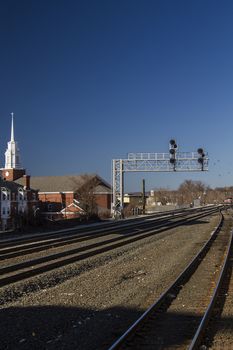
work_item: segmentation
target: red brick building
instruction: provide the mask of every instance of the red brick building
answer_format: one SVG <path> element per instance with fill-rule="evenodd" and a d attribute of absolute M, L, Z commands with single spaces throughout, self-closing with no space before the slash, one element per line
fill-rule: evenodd
<path fill-rule="evenodd" d="M 70 218 L 81 215 L 85 209 L 83 206 L 81 195 L 82 193 L 82 197 L 87 196 L 90 188 L 93 194 L 98 213 L 110 213 L 111 205 L 111 198 L 112 192 L 111 187 L 107 182 L 97 175 L 68 175 L 64 176 L 49 176 L 31 177 L 31 186 L 38 190 L 39 198 L 41 202 L 41 210 L 44 214 L 46 216 L 54 219 L 62 217 Z M 22 177 L 16 181 L 18 184 L 22 184 Z"/>
<path fill-rule="evenodd" d="M 51 176 L 31 177 L 27 175 L 25 170 L 21 167 L 19 150 L 18 145 L 14 138 L 14 121 L 12 112 L 11 137 L 5 155 L 5 167 L 1 169 L 1 175 L 2 179 L 5 183 L 4 188 L 8 188 L 6 192 L 13 202 L 14 195 L 19 197 L 21 196 L 14 194 L 18 191 L 14 190 L 10 195 L 11 188 L 19 188 L 25 190 L 24 198 L 27 203 L 23 205 L 27 208 L 23 211 L 28 213 L 34 210 L 38 210 L 38 204 L 36 208 L 34 204 L 40 200 L 40 212 L 46 217 L 54 219 L 76 217 L 85 213 L 87 214 L 91 204 L 95 209 L 97 214 L 103 213 L 106 214 L 110 213 L 111 203 L 111 186 L 96 174 L 92 175 L 86 175 Z M 14 213 L 13 208 L 10 212 L 11 218 Z M 4 201 L 4 210 L 10 211 L 5 206 Z M 15 183 L 10 185 L 12 181 Z M 7 220 L 9 221 L 10 217 Z"/>

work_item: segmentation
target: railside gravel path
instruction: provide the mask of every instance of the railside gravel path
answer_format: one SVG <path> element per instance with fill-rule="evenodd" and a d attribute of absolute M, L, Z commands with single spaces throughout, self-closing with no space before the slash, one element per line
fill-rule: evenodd
<path fill-rule="evenodd" d="M 219 296 L 217 299 L 215 311 L 216 312 L 215 317 L 211 321 L 208 329 L 206 342 L 211 350 L 218 350 L 222 349 L 227 350 L 233 350 L 233 251 L 231 257 L 229 269 L 228 269 L 225 283 L 223 283 L 223 287 Z"/>
<path fill-rule="evenodd" d="M 206 255 L 189 280 L 182 285 L 177 297 L 171 295 L 171 302 L 169 306 L 167 303 L 167 311 L 164 312 L 160 310 L 156 312 L 152 313 L 152 317 L 145 324 L 139 332 L 129 340 L 129 345 L 123 345 L 120 349 L 148 350 L 161 349 L 165 350 L 180 349 L 188 349 L 203 316 L 208 306 L 211 299 L 222 267 L 224 263 L 225 253 L 227 250 L 232 224 L 232 219 L 226 218 L 221 229 Z"/>

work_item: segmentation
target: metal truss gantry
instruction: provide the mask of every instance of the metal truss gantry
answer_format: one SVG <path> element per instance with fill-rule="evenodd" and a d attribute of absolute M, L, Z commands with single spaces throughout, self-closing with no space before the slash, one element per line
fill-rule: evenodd
<path fill-rule="evenodd" d="M 128 159 L 113 159 L 112 164 L 112 185 L 113 191 L 112 212 L 114 217 L 121 217 L 122 212 L 124 204 L 124 173 L 128 172 L 193 172 L 208 171 L 208 157 L 205 155 L 201 164 L 199 161 L 201 155 L 197 152 L 176 152 L 175 163 L 171 163 L 171 153 L 128 153 Z"/>

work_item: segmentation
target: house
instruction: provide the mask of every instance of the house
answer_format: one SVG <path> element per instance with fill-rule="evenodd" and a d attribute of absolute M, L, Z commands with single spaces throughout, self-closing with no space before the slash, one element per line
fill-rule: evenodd
<path fill-rule="evenodd" d="M 38 210 L 39 209 L 38 192 L 30 188 L 30 176 L 26 175 L 26 170 L 21 167 L 19 149 L 14 137 L 14 123 L 13 114 L 12 112 L 11 133 L 11 139 L 8 143 L 7 149 L 5 153 L 5 167 L 1 169 L 0 186 L 0 225 L 2 230 L 9 228 L 13 228 L 22 226 L 23 222 L 28 222 L 31 218 L 35 217 Z M 18 184 L 13 181 L 20 177 L 22 178 L 21 184 Z"/>
<path fill-rule="evenodd" d="M 126 206 L 130 204 L 131 205 L 136 207 L 142 207 L 143 203 L 143 196 L 142 192 L 133 192 L 129 193 L 125 193 L 124 196 L 124 203 Z M 148 193 L 146 191 L 145 196 L 145 200 L 149 197 Z"/>
<path fill-rule="evenodd" d="M 97 207 L 97 213 L 110 213 L 111 205 L 111 197 L 112 193 L 111 186 L 99 176 L 95 174 L 86 174 L 84 175 L 47 176 L 31 177 L 31 186 L 38 190 L 39 199 L 41 202 L 41 209 L 45 216 L 54 219 L 63 217 L 64 218 L 77 217 L 83 214 L 86 210 L 85 205 L 92 200 L 89 195 L 93 195 L 93 199 Z M 19 184 L 22 184 L 22 178 L 15 181 Z"/>
<path fill-rule="evenodd" d="M 34 220 L 37 214 L 39 208 L 38 193 L 26 186 L 20 185 L 12 181 L 8 181 L 0 179 L 0 229 L 2 230 L 20 228 L 24 224 Z"/>

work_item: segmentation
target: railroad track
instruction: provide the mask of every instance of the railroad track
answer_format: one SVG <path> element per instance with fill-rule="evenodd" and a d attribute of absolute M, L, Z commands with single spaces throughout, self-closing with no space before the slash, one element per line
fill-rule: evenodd
<path fill-rule="evenodd" d="M 186 211 L 181 213 L 174 211 L 170 213 L 162 215 L 157 215 L 150 217 L 148 221 L 144 218 L 133 220 L 129 220 L 129 222 L 118 224 L 112 224 L 102 227 L 100 226 L 93 229 L 84 228 L 84 230 L 73 233 L 69 231 L 60 233 L 55 235 L 54 233 L 43 236 L 35 237 L 29 239 L 21 240 L 20 239 L 9 242 L 0 242 L 0 260 L 4 260 L 20 256 L 23 256 L 52 248 L 64 247 L 64 246 L 82 242 L 109 235 L 113 233 L 126 235 L 133 232 L 132 230 L 136 230 L 150 228 L 154 228 L 155 223 L 159 227 L 163 226 L 169 219 L 182 218 L 191 214 L 202 212 L 199 210 L 197 211 Z M 217 208 L 207 208 L 204 212 L 215 211 Z"/>
<path fill-rule="evenodd" d="M 173 216 L 173 219 L 166 219 L 166 226 L 164 220 L 155 226 L 153 222 L 146 222 L 144 228 L 138 224 L 136 231 L 132 231 L 132 227 L 127 227 L 127 234 L 122 232 L 122 227 L 121 230 L 121 234 L 117 236 L 107 238 L 102 241 L 88 244 L 87 245 L 44 256 L 39 258 L 31 259 L 18 263 L 4 266 L 0 268 L 0 287 L 2 287 L 21 280 L 47 272 L 74 262 L 79 261 L 126 245 L 146 238 L 158 233 L 201 218 L 217 212 L 218 208 L 209 208 L 209 209 L 183 217 Z M 87 236 L 80 238 L 87 240 Z M 14 254 L 17 252 L 12 252 L 9 254 Z M 33 249 L 38 249 L 38 247 L 34 247 Z"/>
<path fill-rule="evenodd" d="M 233 305 L 232 307 L 233 287 L 233 241 L 229 245 L 222 270 L 211 301 L 202 322 L 199 327 L 192 345 L 192 349 L 202 348 L 221 349 L 233 349 L 232 320 Z M 232 236 L 230 240 L 233 240 Z"/>
<path fill-rule="evenodd" d="M 208 207 L 197 208 L 187 209 L 178 209 L 170 211 L 160 212 L 153 214 L 148 214 L 147 216 L 134 218 L 135 219 L 114 221 L 102 223 L 98 225 L 90 227 L 88 226 L 80 228 L 78 227 L 67 229 L 60 230 L 56 232 L 51 232 L 39 234 L 33 234 L 33 236 L 27 237 L 27 236 L 10 239 L 0 240 L 0 249 L 24 244 L 28 244 L 36 242 L 40 240 L 52 240 L 54 236 L 55 238 L 76 234 L 92 234 L 100 232 L 105 232 L 118 229 L 122 229 L 122 227 L 129 226 L 133 226 L 136 224 L 142 224 L 148 220 L 162 220 L 167 218 L 176 216 L 176 217 L 188 215 L 194 213 L 196 213 L 211 209 L 222 209 L 222 206 L 210 206 Z"/>
<path fill-rule="evenodd" d="M 224 225 L 224 219 L 222 215 L 218 226 L 212 234 L 210 238 L 188 266 L 179 276 L 176 280 L 142 316 L 109 348 L 109 350 L 126 349 L 142 350 L 161 349 L 198 349 L 202 343 L 203 335 L 215 304 L 217 294 L 224 278 L 226 274 L 226 267 L 229 261 L 229 255 L 232 249 L 232 232 L 230 232 L 230 223 Z"/>

